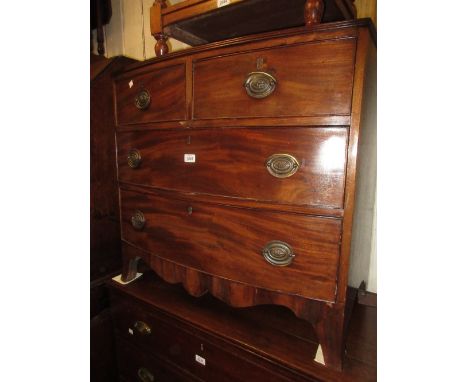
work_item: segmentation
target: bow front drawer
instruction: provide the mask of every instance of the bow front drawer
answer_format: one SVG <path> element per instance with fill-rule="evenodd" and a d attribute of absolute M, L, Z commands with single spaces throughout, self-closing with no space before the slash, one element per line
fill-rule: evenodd
<path fill-rule="evenodd" d="M 186 106 L 185 99 L 186 89 L 185 64 L 180 64 L 167 67 L 151 69 L 149 73 L 137 74 L 118 79 L 115 84 L 115 90 L 117 122 L 120 125 L 166 121 L 183 120 L 186 118 Z"/>
<path fill-rule="evenodd" d="M 355 39 L 344 40 L 326 41 L 274 48 L 245 53 L 239 53 L 227 56 L 200 60 L 194 63 L 194 119 L 205 119 L 251 117 L 302 117 L 322 115 L 350 115 L 355 51 Z"/>
<path fill-rule="evenodd" d="M 341 219 L 327 218 L 239 208 L 175 199 L 144 193 L 121 190 L 121 199 L 122 239 L 157 256 L 205 273 L 262 288 L 328 301 L 334 301 L 336 290 L 336 279 L 338 266 L 341 230 Z"/>
<path fill-rule="evenodd" d="M 184 131 L 148 131 L 119 133 L 117 137 L 118 141 L 118 156 L 119 180 L 128 183 L 154 186 L 162 189 L 201 193 L 289 204 L 326 207 L 342 209 L 343 201 L 346 160 L 347 128 L 337 128 L 223 129 Z"/>

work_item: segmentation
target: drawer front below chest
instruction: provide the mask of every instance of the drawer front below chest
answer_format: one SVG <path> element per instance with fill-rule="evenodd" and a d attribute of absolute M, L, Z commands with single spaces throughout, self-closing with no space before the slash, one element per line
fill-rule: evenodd
<path fill-rule="evenodd" d="M 189 192 L 195 192 L 290 204 L 336 208 L 342 208 L 343 202 L 347 137 L 347 128 L 337 128 L 240 129 L 223 129 L 169 132 L 155 131 L 120 133 L 118 137 L 118 153 L 119 179 L 124 182 L 149 185 L 159 188 Z"/>
<path fill-rule="evenodd" d="M 233 118 L 240 117 L 298 117 L 322 115 L 350 115 L 355 51 L 355 39 L 326 41 L 279 47 L 195 61 L 193 68 L 194 75 L 194 112 L 194 119 Z"/>
<path fill-rule="evenodd" d="M 122 354 L 118 362 L 132 365 L 126 373 L 136 375 L 142 366 L 154 373 L 164 374 L 164 369 L 152 360 L 148 355 L 161 359 L 170 364 L 175 365 L 194 376 L 193 380 L 198 380 L 210 382 L 227 381 L 235 382 L 254 381 L 286 382 L 291 380 L 245 359 L 216 343 L 211 336 L 186 325 L 182 326 L 162 319 L 133 303 L 128 303 L 123 300 L 118 302 L 114 308 L 113 321 L 118 336 L 142 351 L 128 355 L 127 351 L 133 348 L 122 341 L 118 351 Z M 139 381 L 135 377 L 132 381 Z M 125 360 L 127 353 L 129 359 Z M 161 380 L 156 378 L 155 382 Z M 141 354 L 146 354 L 145 358 Z M 173 379 L 178 381 L 182 379 Z"/>
<path fill-rule="evenodd" d="M 185 64 L 180 64 L 164 68 L 156 68 L 149 72 L 126 77 L 122 79 L 117 80 L 115 84 L 115 93 L 117 122 L 119 125 L 165 121 L 184 120 L 186 117 L 186 87 Z"/>
<path fill-rule="evenodd" d="M 334 301 L 339 252 L 341 228 L 341 219 L 323 218 L 301 215 L 261 211 L 239 208 L 219 206 L 185 200 L 177 200 L 143 193 L 121 190 L 122 225 L 122 238 L 128 242 L 159 256 L 177 263 L 212 275 L 263 288 L 328 301 Z"/>
<path fill-rule="evenodd" d="M 146 352 L 118 338 L 116 340 L 116 351 L 120 381 L 129 382 L 190 382 L 199 380 L 186 375 L 182 372 L 176 372 L 162 361 L 152 356 Z"/>

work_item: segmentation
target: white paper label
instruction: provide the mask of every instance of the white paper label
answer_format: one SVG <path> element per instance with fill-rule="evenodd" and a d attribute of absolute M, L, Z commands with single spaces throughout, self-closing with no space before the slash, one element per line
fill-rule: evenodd
<path fill-rule="evenodd" d="M 196 155 L 194 154 L 184 154 L 184 162 L 189 163 L 195 163 L 196 161 Z"/>
<path fill-rule="evenodd" d="M 230 4 L 230 0 L 217 0 L 217 5 L 218 9 L 220 7 L 222 7 Z"/>
<path fill-rule="evenodd" d="M 196 354 L 195 357 L 196 362 L 197 362 L 204 366 L 206 365 L 206 360 L 202 357 Z"/>
<path fill-rule="evenodd" d="M 134 334 L 133 329 L 129 328 L 128 331 L 132 336 Z"/>
<path fill-rule="evenodd" d="M 133 80 L 131 80 L 128 84 L 130 89 L 131 88 L 133 87 Z"/>

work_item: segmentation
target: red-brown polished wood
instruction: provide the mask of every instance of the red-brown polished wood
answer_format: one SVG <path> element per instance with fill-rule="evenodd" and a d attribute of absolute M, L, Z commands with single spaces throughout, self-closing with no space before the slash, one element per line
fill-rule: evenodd
<path fill-rule="evenodd" d="M 117 120 L 119 124 L 126 124 L 143 123 L 161 121 L 182 120 L 186 118 L 185 105 L 185 64 L 178 64 L 173 66 L 162 68 L 158 70 L 132 76 L 120 80 L 115 82 L 116 94 L 116 110 Z M 135 98 L 141 91 L 147 91 L 150 95 L 150 102 L 147 108 L 143 110 L 137 108 L 135 104 Z"/>
<path fill-rule="evenodd" d="M 324 0 L 306 0 L 304 9 L 305 26 L 310 27 L 321 22 L 324 11 Z"/>
<path fill-rule="evenodd" d="M 194 119 L 226 118 L 237 117 L 292 117 L 322 115 L 346 115 L 350 114 L 355 48 L 355 39 L 327 41 L 309 44 L 290 45 L 277 48 L 194 61 L 194 104 L 193 109 Z M 268 73 L 277 79 L 276 90 L 264 99 L 251 98 L 247 95 L 244 85 L 249 73 L 259 71 Z"/>
<path fill-rule="evenodd" d="M 167 132 L 154 131 L 121 133 L 117 134 L 118 150 L 119 180 L 123 182 L 144 185 L 148 185 L 162 189 L 201 193 L 285 204 L 294 204 L 336 209 L 342 208 L 343 200 L 346 158 L 347 128 L 334 128 L 240 129 L 226 129 Z M 286 178 L 278 178 L 268 172 L 266 162 L 271 155 L 285 153 L 296 158 L 299 163 L 299 168 L 295 174 Z M 133 149 L 137 149 L 140 153 L 142 160 L 138 168 L 131 168 L 128 164 L 128 153 Z M 185 162 L 185 154 L 195 154 L 195 163 Z"/>
<path fill-rule="evenodd" d="M 147 194 L 130 192 L 121 190 L 122 235 L 123 239 L 160 257 L 202 272 L 254 286 L 303 296 L 321 300 L 334 301 L 341 225 L 341 221 L 337 219 L 306 216 L 291 216 L 287 214 L 266 212 L 224 207 L 163 198 Z M 295 256 L 291 264 L 287 266 L 275 266 L 267 262 L 261 252 L 268 243 L 276 240 L 284 242 L 292 246 Z M 137 209 L 145 215 L 146 224 L 141 231 L 134 229 L 131 223 L 132 216 Z"/>
<path fill-rule="evenodd" d="M 145 153 L 140 170 L 149 172 L 140 185 L 121 181 L 122 207 L 126 223 L 135 209 L 149 210 L 150 223 L 141 232 L 134 231 L 128 223 L 123 228 L 124 267 L 123 278 L 129 280 L 136 274 L 140 258 L 167 281 L 182 283 L 191 294 L 198 295 L 208 292 L 235 307 L 270 303 L 287 306 L 299 317 L 305 318 L 312 324 L 322 348 L 327 367 L 340 370 L 342 364 L 346 304 L 351 301 L 346 295 L 352 235 L 356 175 L 359 171 L 356 159 L 359 152 L 360 116 L 366 106 L 360 101 L 364 79 L 376 60 L 368 60 L 367 50 L 372 41 L 365 21 L 355 21 L 266 34 L 207 45 L 137 65 L 117 78 L 117 82 L 127 83 L 133 77 L 150 75 L 183 66 L 183 79 L 179 75 L 178 87 L 184 82 L 183 106 L 173 121 L 150 117 L 141 118 L 140 114 L 128 113 L 125 123 L 119 120 L 119 135 L 134 130 L 124 142 L 153 140 L 143 145 Z M 215 157 L 233 164 L 225 151 L 256 153 L 256 140 L 247 141 L 246 137 L 254 131 L 262 131 L 258 137 L 262 147 L 275 144 L 270 136 L 277 126 L 287 126 L 292 147 L 300 147 L 313 131 L 351 130 L 347 136 L 346 179 L 344 203 L 334 196 L 328 201 L 334 208 L 297 204 L 296 196 L 280 192 L 270 200 L 261 199 L 267 193 L 244 183 L 236 185 L 236 179 L 220 180 L 205 170 L 199 178 L 189 180 L 154 176 L 163 172 L 157 160 L 152 160 L 150 168 L 144 170 L 144 158 L 158 158 L 165 154 L 167 167 L 177 168 L 170 147 L 182 143 L 180 136 L 211 137 L 200 145 Z M 260 239 L 266 244 L 266 233 L 285 234 L 296 246 L 312 248 L 312 254 L 300 270 L 297 284 L 289 274 L 286 281 L 276 273 L 268 278 L 258 260 L 262 260 L 261 247 L 254 239 Z M 245 92 L 239 67 L 244 74 L 257 69 L 274 75 L 277 80 L 276 90 L 265 99 L 251 99 Z M 318 222 L 335 221 L 339 226 L 309 235 Z M 309 153 L 322 158 L 319 142 L 310 145 Z M 213 174 L 224 167 L 212 161 Z M 308 131 L 300 137 L 294 137 L 293 131 Z M 249 169 L 255 184 L 259 173 Z M 314 273 L 314 263 L 320 264 L 319 273 Z M 126 165 L 121 155 L 118 166 Z M 351 126 L 337 125 L 337 121 L 345 122 Z M 133 103 L 132 97 L 126 97 L 126 103 Z M 299 173 L 281 181 L 293 180 Z M 286 71 L 288 65 L 294 69 L 293 73 Z M 343 230 L 341 218 L 344 214 L 345 222 Z M 258 257 L 249 257 L 248 253 L 256 253 Z M 331 232 L 334 240 L 326 241 Z M 116 100 L 121 97 L 117 87 Z M 325 246 L 316 251 L 318 243 Z M 285 267 L 286 274 L 294 269 Z M 255 159 L 255 153 L 245 156 Z M 285 73 L 278 77 L 279 68 Z"/>

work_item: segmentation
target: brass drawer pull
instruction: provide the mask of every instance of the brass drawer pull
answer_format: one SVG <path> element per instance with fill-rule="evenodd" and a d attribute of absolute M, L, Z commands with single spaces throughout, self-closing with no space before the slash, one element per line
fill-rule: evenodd
<path fill-rule="evenodd" d="M 273 93 L 276 87 L 277 79 L 270 74 L 265 72 L 250 72 L 245 81 L 244 86 L 248 95 L 253 98 L 261 99 L 266 97 Z"/>
<path fill-rule="evenodd" d="M 295 256 L 291 247 L 287 243 L 280 241 L 271 241 L 264 247 L 263 251 L 263 255 L 266 260 L 271 264 L 275 266 L 287 266 L 291 264 Z"/>
<path fill-rule="evenodd" d="M 135 105 L 138 109 L 143 110 L 147 109 L 149 106 L 151 101 L 151 97 L 149 91 L 145 89 L 142 89 L 136 96 L 134 101 Z"/>
<path fill-rule="evenodd" d="M 147 369 L 143 367 L 140 367 L 138 370 L 138 375 L 139 379 L 143 382 L 154 382 L 155 380 L 154 375 Z"/>
<path fill-rule="evenodd" d="M 266 167 L 269 173 L 273 176 L 280 178 L 286 178 L 291 176 L 296 173 L 300 166 L 299 162 L 294 156 L 287 154 L 273 154 L 267 159 L 266 163 Z"/>
<path fill-rule="evenodd" d="M 142 161 L 141 153 L 136 149 L 131 149 L 128 153 L 127 158 L 127 162 L 130 168 L 134 169 L 139 167 Z"/>
<path fill-rule="evenodd" d="M 131 223 L 134 229 L 137 230 L 141 230 L 144 228 L 146 221 L 144 215 L 141 211 L 137 210 L 133 213 L 133 214 L 131 218 Z"/>
<path fill-rule="evenodd" d="M 142 321 L 136 321 L 134 324 L 134 329 L 135 329 L 142 335 L 150 335 L 151 333 L 151 329 L 149 325 Z"/>

